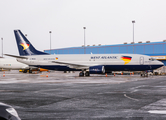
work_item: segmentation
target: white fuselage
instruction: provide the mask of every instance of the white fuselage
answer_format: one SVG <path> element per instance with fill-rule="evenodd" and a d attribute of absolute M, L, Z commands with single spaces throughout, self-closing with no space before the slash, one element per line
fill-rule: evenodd
<path fill-rule="evenodd" d="M 105 66 L 106 69 L 112 70 L 113 68 L 116 70 L 123 69 L 121 70 L 141 70 L 141 66 L 142 67 L 142 70 L 148 69 L 147 65 L 149 68 L 153 67 L 153 69 L 157 69 L 156 68 L 152 66 L 163 66 L 163 63 L 159 61 L 153 59 L 149 56 L 137 54 L 76 54 L 74 55 L 37 55 L 25 56 L 29 58 L 27 59 L 16 59 L 20 62 L 27 64 L 27 65 L 39 67 L 48 69 L 59 70 L 56 68 L 64 66 L 65 67 L 77 69 L 83 69 L 89 67 L 103 65 L 101 66 Z M 123 57 L 131 57 L 131 59 L 123 59 Z M 147 68 L 143 68 L 145 65 L 146 67 Z"/>
<path fill-rule="evenodd" d="M 14 59 L 4 58 L 0 58 L 0 69 L 5 69 L 14 70 L 25 69 L 29 69 L 29 65 L 18 62 L 17 60 L 13 58 Z"/>

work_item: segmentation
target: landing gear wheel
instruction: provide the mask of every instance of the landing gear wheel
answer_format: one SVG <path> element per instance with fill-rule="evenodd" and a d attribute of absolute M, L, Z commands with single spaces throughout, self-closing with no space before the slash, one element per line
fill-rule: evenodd
<path fill-rule="evenodd" d="M 148 73 L 144 72 L 140 74 L 142 78 L 143 77 L 148 77 Z"/>
<path fill-rule="evenodd" d="M 146 72 L 145 77 L 148 77 L 148 74 Z"/>
<path fill-rule="evenodd" d="M 89 71 L 86 71 L 85 76 L 90 76 L 90 75 Z"/>
<path fill-rule="evenodd" d="M 24 70 L 23 73 L 27 73 L 27 70 Z"/>
<path fill-rule="evenodd" d="M 83 77 L 84 76 L 84 72 L 83 71 L 79 73 L 79 77 Z"/>
<path fill-rule="evenodd" d="M 32 70 L 29 70 L 29 73 L 32 73 Z"/>

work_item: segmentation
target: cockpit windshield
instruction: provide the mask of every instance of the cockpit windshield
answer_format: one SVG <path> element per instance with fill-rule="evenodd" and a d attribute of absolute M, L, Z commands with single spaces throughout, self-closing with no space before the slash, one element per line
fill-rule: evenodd
<path fill-rule="evenodd" d="M 156 61 L 156 58 L 149 58 L 150 61 Z"/>

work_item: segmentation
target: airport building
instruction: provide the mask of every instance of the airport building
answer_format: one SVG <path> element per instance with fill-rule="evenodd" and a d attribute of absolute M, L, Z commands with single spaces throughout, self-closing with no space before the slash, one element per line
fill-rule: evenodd
<path fill-rule="evenodd" d="M 137 43 L 132 43 L 128 44 L 128 43 L 113 45 L 100 45 L 102 44 L 96 45 L 91 45 L 93 46 L 88 45 L 84 47 L 85 46 L 77 47 L 64 48 L 58 49 L 44 50 L 44 52 L 54 54 L 126 54 L 124 53 L 133 54 L 141 54 L 148 55 L 157 59 L 158 60 L 162 61 L 166 67 L 166 40 L 161 41 L 163 42 L 154 42 L 146 41 L 146 43 L 139 42 Z"/>

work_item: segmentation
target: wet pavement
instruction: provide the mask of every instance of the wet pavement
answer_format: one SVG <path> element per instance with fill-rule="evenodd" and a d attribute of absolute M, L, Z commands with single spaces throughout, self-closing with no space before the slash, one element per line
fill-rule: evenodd
<path fill-rule="evenodd" d="M 52 72 L 47 74 L 45 72 L 38 74 L 28 74 L 20 73 L 17 71 L 13 71 L 9 72 L 0 72 L 0 102 L 8 104 L 14 107 L 17 111 L 19 115 L 22 120 L 44 120 L 67 119 L 94 119 L 129 120 L 166 120 L 166 76 L 152 76 L 144 78 L 137 75 L 115 75 L 117 76 L 109 75 L 107 77 L 104 75 L 93 75 L 89 77 L 78 77 L 78 72 L 74 73 Z"/>

